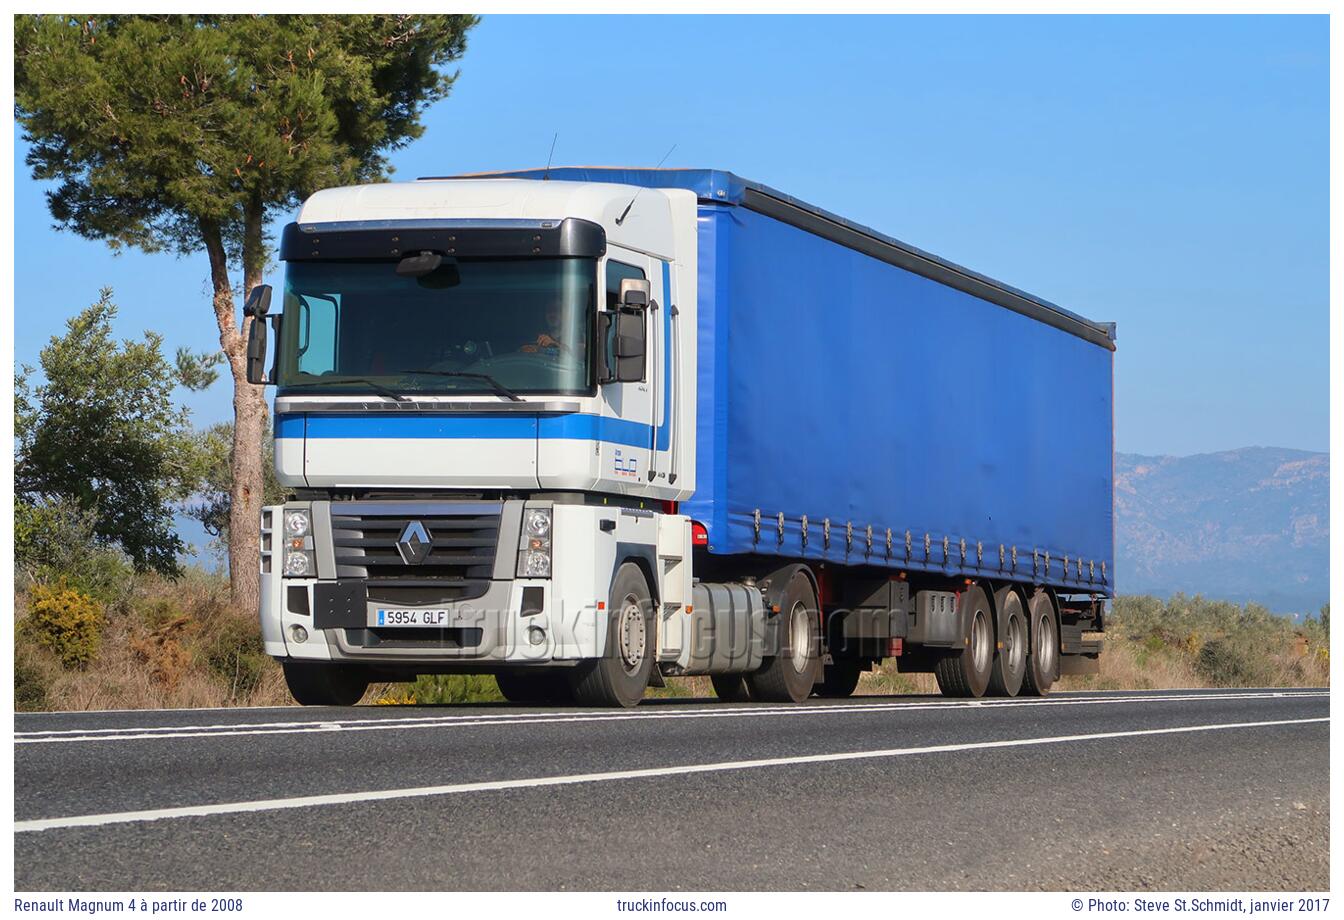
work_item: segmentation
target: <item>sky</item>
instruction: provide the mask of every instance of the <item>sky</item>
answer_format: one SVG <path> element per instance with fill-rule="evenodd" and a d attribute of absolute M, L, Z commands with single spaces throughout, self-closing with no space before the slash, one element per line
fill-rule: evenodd
<path fill-rule="evenodd" d="M 451 96 L 425 113 L 425 136 L 392 156 L 397 178 L 544 165 L 556 132 L 555 165 L 655 165 L 672 149 L 665 166 L 726 168 L 1099 320 L 1119 323 L 1115 368 L 1116 448 L 1121 452 L 1182 455 L 1256 445 L 1328 450 L 1328 22 L 1325 16 L 1259 17 L 559 17 L 488 15 L 473 32 Z M 205 257 L 122 253 L 52 228 L 41 185 L 21 164 L 27 149 L 16 126 L 15 361 L 34 364 L 41 346 L 106 286 L 114 288 L 122 337 L 158 330 L 170 355 L 182 344 L 198 351 L 218 348 Z M 202 394 L 182 394 L 199 425 L 230 418 L 229 383 L 223 379 Z"/>

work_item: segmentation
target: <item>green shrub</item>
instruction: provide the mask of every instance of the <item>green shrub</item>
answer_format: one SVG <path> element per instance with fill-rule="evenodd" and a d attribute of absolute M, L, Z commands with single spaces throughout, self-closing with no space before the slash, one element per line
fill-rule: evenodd
<path fill-rule="evenodd" d="M 209 635 L 203 638 L 197 653 L 210 670 L 230 687 L 232 697 L 245 696 L 251 693 L 260 682 L 269 663 L 269 657 L 265 654 L 258 623 L 252 620 L 236 616 L 223 616 L 212 625 Z"/>
<path fill-rule="evenodd" d="M 1196 659 L 1196 670 L 1213 685 L 1223 687 L 1246 687 L 1270 685 L 1274 682 L 1265 648 L 1262 644 L 1221 638 L 1210 640 L 1203 645 Z"/>
<path fill-rule="evenodd" d="M 16 655 L 14 678 L 14 703 L 16 711 L 41 711 L 48 708 L 49 680 L 42 669 L 22 655 Z"/>
<path fill-rule="evenodd" d="M 493 677 L 488 675 L 421 675 L 409 687 L 409 694 L 417 704 L 441 704 L 503 701 L 503 697 Z"/>
<path fill-rule="evenodd" d="M 98 541 L 94 532 L 96 516 L 68 499 L 56 499 L 35 505 L 20 501 L 15 503 L 15 558 L 17 567 L 30 581 L 61 582 L 111 606 L 121 605 L 127 600 L 134 584 L 134 570 L 125 554 Z"/>
<path fill-rule="evenodd" d="M 63 583 L 53 585 L 37 584 L 30 591 L 28 626 L 37 641 L 54 651 L 66 668 L 83 667 L 96 657 L 101 643 L 101 633 L 105 618 L 102 606 L 90 596 Z"/>
<path fill-rule="evenodd" d="M 135 609 L 141 624 L 151 632 L 161 630 L 186 617 L 180 606 L 171 599 L 159 597 L 144 600 L 136 604 Z"/>
<path fill-rule="evenodd" d="M 15 559 L 18 564 L 31 570 L 43 568 L 66 568 L 77 562 L 93 546 L 95 516 L 70 500 L 60 499 L 35 505 L 22 500 L 16 500 L 14 521 Z"/>

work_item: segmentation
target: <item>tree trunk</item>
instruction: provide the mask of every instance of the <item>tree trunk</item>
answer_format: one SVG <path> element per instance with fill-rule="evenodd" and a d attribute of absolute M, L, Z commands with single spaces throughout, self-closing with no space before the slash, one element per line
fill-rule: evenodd
<path fill-rule="evenodd" d="M 233 407 L 234 411 L 228 544 L 229 577 L 233 603 L 241 612 L 259 611 L 260 573 L 259 544 L 260 509 L 263 497 L 262 442 L 267 433 L 267 411 L 263 387 L 249 384 L 246 378 L 246 338 L 239 326 L 234 293 L 229 280 L 227 255 L 219 226 L 203 221 L 202 232 L 210 264 L 214 311 L 219 329 L 221 347 L 227 359 L 234 385 Z M 244 247 L 244 282 L 247 289 L 260 278 L 265 258 L 261 242 L 261 214 L 257 208 L 255 228 L 249 208 Z"/>

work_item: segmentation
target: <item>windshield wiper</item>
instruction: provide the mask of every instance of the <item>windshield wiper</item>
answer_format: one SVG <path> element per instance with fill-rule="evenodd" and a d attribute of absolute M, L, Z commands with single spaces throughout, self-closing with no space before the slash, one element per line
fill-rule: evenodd
<path fill-rule="evenodd" d="M 361 383 L 366 385 L 376 393 L 396 401 L 406 401 L 408 397 L 398 393 L 367 378 L 359 377 L 329 377 L 319 381 L 291 384 L 287 385 L 285 389 L 319 387 L 331 383 Z"/>
<path fill-rule="evenodd" d="M 403 372 L 407 374 L 418 374 L 457 378 L 479 379 L 489 384 L 496 393 L 513 401 L 524 401 L 519 395 L 488 374 L 472 372 L 422 369 L 414 369 Z"/>

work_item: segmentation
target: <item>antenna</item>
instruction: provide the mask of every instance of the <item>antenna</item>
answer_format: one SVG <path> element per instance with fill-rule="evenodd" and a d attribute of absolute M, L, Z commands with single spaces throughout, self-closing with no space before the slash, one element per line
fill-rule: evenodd
<path fill-rule="evenodd" d="M 554 151 L 558 137 L 558 131 L 555 133 L 548 157 L 547 163 L 542 180 L 545 181 L 549 179 L 549 172 L 553 158 Z"/>
<path fill-rule="evenodd" d="M 639 195 L 643 191 L 643 187 L 640 187 L 615 222 L 616 226 L 621 226 L 625 218 L 628 214 Z M 654 168 L 655 170 L 661 167 L 675 149 L 677 145 L 675 142 L 672 146 Z"/>

